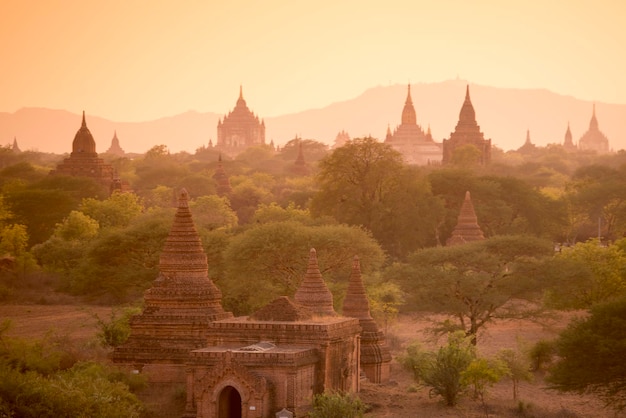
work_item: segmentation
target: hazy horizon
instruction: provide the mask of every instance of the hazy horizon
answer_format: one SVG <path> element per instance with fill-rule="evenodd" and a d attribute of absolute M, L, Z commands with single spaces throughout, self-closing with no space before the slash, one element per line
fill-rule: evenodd
<path fill-rule="evenodd" d="M 231 111 L 241 84 L 252 111 L 264 118 L 297 113 L 357 97 L 371 87 L 401 84 L 433 83 L 460 78 L 478 84 L 505 88 L 542 89 L 588 101 L 626 104 L 626 66 L 622 52 L 626 37 L 622 22 L 626 5 L 612 0 L 594 2 L 576 1 L 561 5 L 532 0 L 519 5 L 492 0 L 467 3 L 450 0 L 435 3 L 392 0 L 381 5 L 323 0 L 313 3 L 271 0 L 263 3 L 241 1 L 219 2 L 152 3 L 147 1 L 94 3 L 63 0 L 54 3 L 29 1 L 0 3 L 0 15 L 7 17 L 0 27 L 0 54 L 5 64 L 0 82 L 0 112 L 11 113 L 28 106 L 82 112 L 121 122 L 148 121 L 192 111 L 225 114 Z"/>

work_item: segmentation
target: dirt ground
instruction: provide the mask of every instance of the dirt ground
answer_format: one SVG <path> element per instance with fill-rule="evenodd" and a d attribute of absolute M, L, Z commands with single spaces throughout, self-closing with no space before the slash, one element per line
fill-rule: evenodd
<path fill-rule="evenodd" d="M 394 358 L 412 341 L 417 339 L 427 347 L 435 347 L 435 343 L 430 341 L 425 331 L 431 324 L 428 315 L 403 315 L 388 330 L 388 336 L 394 357 L 391 367 L 391 382 L 384 385 L 375 385 L 363 381 L 360 398 L 371 407 L 366 416 L 370 418 L 493 417 L 506 418 L 510 417 L 561 418 L 608 418 L 622 416 L 602 408 L 602 403 L 590 396 L 563 394 L 545 389 L 542 372 L 536 373 L 534 382 L 520 384 L 518 401 L 513 401 L 511 381 L 504 380 L 488 390 L 485 404 L 464 397 L 458 406 L 451 408 L 444 405 L 436 398 L 429 397 L 429 390 L 414 384 L 411 374 L 401 368 Z M 7 335 L 30 338 L 41 338 L 52 333 L 64 336 L 71 340 L 90 341 L 96 337 L 96 321 L 94 314 L 105 320 L 109 317 L 112 308 L 99 306 L 53 305 L 0 305 L 0 324 L 8 318 L 12 323 Z M 560 316 L 544 324 L 521 320 L 495 323 L 479 336 L 478 348 L 482 355 L 491 355 L 504 348 L 516 348 L 519 342 L 530 345 L 542 339 L 552 339 L 571 319 L 573 314 Z"/>

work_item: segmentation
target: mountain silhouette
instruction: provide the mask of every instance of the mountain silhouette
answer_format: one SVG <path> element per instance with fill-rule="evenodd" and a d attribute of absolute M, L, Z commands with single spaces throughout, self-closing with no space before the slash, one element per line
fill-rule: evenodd
<path fill-rule="evenodd" d="M 532 143 L 541 147 L 551 143 L 562 143 L 569 122 L 575 144 L 589 126 L 594 102 L 582 100 L 541 89 L 518 89 L 493 87 L 469 83 L 471 99 L 476 113 L 476 119 L 486 138 L 491 138 L 494 145 L 506 151 L 522 147 L 529 129 Z M 339 131 L 344 130 L 353 138 L 370 135 L 383 140 L 388 126 L 393 130 L 399 123 L 408 85 L 391 85 L 370 88 L 357 97 L 320 108 L 274 117 L 265 117 L 266 141 L 273 140 L 276 145 L 282 145 L 296 136 L 331 144 Z M 166 144 L 171 152 L 187 151 L 191 153 L 211 140 L 216 143 L 217 121 L 233 109 L 220 109 L 221 113 L 189 111 L 181 114 L 143 122 L 117 122 L 90 115 L 89 109 L 85 109 L 87 117 L 87 124 L 95 139 L 98 154 L 108 150 L 115 130 L 122 148 L 127 152 L 143 153 L 155 145 Z M 82 109 L 77 112 L 39 108 L 23 108 L 13 113 L 0 113 L 0 144 L 9 145 L 16 138 L 21 149 L 61 154 L 71 152 L 72 140 L 80 125 Z M 451 80 L 437 83 L 411 83 L 411 93 L 419 124 L 426 130 L 430 126 L 434 140 L 440 142 L 454 130 L 464 98 L 467 80 Z M 612 150 L 626 149 L 626 104 L 611 104 L 595 102 L 600 130 L 608 136 Z M 248 105 L 254 113 L 254 102 Z"/>

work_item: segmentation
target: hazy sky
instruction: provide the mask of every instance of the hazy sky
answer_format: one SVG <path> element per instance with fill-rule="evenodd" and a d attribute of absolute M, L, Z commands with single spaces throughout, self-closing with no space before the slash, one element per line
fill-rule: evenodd
<path fill-rule="evenodd" d="M 139 121 L 168 116 L 190 110 L 226 113 L 235 105 L 241 83 L 250 108 L 261 117 L 292 113 L 352 98 L 371 86 L 403 83 L 436 82 L 459 77 L 473 83 L 504 87 L 541 88 L 587 100 L 626 104 L 626 2 L 622 0 L 517 0 L 428 0 L 345 1 L 337 0 L 162 1 L 156 0 L 0 0 L 0 111 L 11 112 L 27 106 L 55 108 L 95 115 L 119 121 Z"/>

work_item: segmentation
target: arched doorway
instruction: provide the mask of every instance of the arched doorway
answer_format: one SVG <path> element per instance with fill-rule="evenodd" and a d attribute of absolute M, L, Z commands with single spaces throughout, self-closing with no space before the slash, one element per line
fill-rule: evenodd
<path fill-rule="evenodd" d="M 230 386 L 225 386 L 222 390 L 219 396 L 218 401 L 218 418 L 242 418 L 242 404 L 241 397 L 238 391 L 234 387 Z"/>

